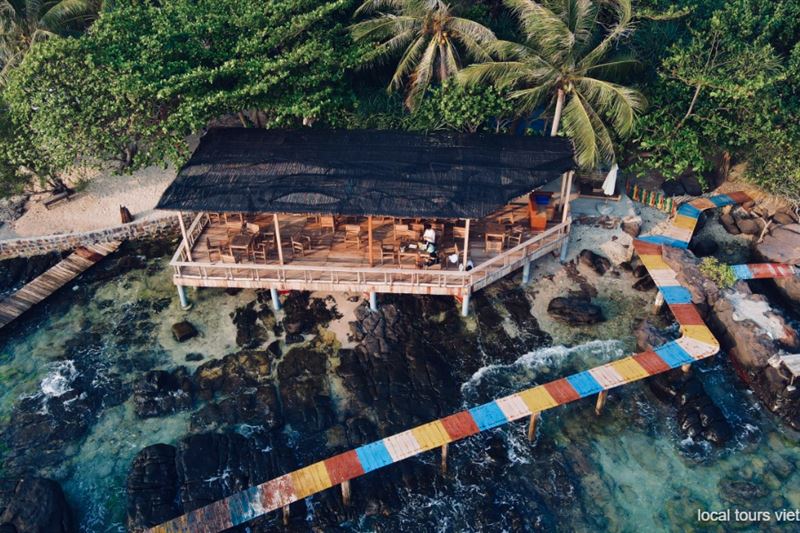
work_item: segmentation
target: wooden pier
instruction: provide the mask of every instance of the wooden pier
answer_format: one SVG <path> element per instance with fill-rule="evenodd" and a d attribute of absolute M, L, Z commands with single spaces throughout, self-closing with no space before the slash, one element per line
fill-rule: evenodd
<path fill-rule="evenodd" d="M 45 299 L 109 254 L 117 250 L 121 243 L 113 240 L 112 242 L 77 248 L 72 254 L 0 302 L 0 328 L 10 323 L 26 311 Z"/>

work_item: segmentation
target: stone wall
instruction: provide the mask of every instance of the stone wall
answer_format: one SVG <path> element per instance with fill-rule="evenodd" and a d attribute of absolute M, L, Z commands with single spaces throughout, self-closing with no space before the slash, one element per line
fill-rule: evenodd
<path fill-rule="evenodd" d="M 118 240 L 126 240 L 157 236 L 175 232 L 179 227 L 177 214 L 171 213 L 147 218 L 109 228 L 87 232 L 58 234 L 26 238 L 0 240 L 0 259 L 6 259 L 16 257 L 26 257 L 45 254 L 49 252 L 70 250 L 83 245 L 88 245 Z M 187 214 L 184 222 L 188 225 L 191 221 Z"/>

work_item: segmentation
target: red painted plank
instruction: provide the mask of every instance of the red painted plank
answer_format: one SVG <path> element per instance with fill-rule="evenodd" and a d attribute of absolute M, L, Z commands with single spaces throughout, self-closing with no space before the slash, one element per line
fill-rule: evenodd
<path fill-rule="evenodd" d="M 738 204 L 743 204 L 752 201 L 752 199 L 747 193 L 740 191 L 729 193 L 728 196 Z"/>
<path fill-rule="evenodd" d="M 477 434 L 479 430 L 474 420 L 468 411 L 463 411 L 442 419 L 441 422 L 447 432 L 453 440 L 461 439 L 471 435 Z"/>
<path fill-rule="evenodd" d="M 641 255 L 654 255 L 661 256 L 662 252 L 662 247 L 660 244 L 652 243 L 636 239 L 634 239 L 633 243 L 636 251 Z"/>
<path fill-rule="evenodd" d="M 544 386 L 547 391 L 558 404 L 570 403 L 569 402 L 579 399 L 581 396 L 565 378 L 564 378 L 545 384 Z"/>
<path fill-rule="evenodd" d="M 705 324 L 701 316 L 693 304 L 670 304 L 669 308 L 678 323 L 682 325 L 703 325 Z"/>
<path fill-rule="evenodd" d="M 659 355 L 651 351 L 647 351 L 632 356 L 632 358 L 650 374 L 652 375 L 667 371 L 670 367 Z"/>
<path fill-rule="evenodd" d="M 325 466 L 328 472 L 331 481 L 334 486 L 344 481 L 357 477 L 364 474 L 364 470 L 359 460 L 355 450 L 351 450 L 330 458 L 324 461 Z"/>

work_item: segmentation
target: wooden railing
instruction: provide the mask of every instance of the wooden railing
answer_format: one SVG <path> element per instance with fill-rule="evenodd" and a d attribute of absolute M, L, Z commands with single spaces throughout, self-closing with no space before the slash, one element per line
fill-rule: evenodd
<path fill-rule="evenodd" d="M 228 263 L 201 261 L 189 261 L 186 253 L 187 245 L 192 246 L 208 222 L 207 216 L 199 215 L 187 231 L 187 238 L 191 243 L 182 243 L 171 261 L 176 284 L 204 286 L 244 286 L 253 288 L 264 287 L 272 285 L 285 288 L 305 288 L 309 290 L 317 290 L 334 287 L 340 290 L 373 290 L 381 292 L 401 292 L 444 294 L 458 294 L 482 288 L 522 266 L 525 262 L 534 260 L 550 252 L 555 251 L 569 234 L 571 219 L 534 236 L 518 245 L 476 266 L 470 271 L 413 269 L 381 266 L 369 267 L 318 265 L 302 262 L 284 265 L 274 264 Z"/>

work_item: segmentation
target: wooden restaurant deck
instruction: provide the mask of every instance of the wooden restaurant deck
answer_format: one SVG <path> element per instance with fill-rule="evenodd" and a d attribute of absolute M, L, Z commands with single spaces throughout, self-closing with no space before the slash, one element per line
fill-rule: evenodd
<path fill-rule="evenodd" d="M 402 234 L 395 238 L 394 219 L 390 217 L 373 218 L 372 266 L 370 266 L 368 219 L 362 218 L 346 222 L 361 225 L 361 246 L 346 242 L 345 220 L 338 224 L 335 231 L 322 227 L 319 222 L 300 215 L 278 215 L 283 265 L 275 244 L 269 244 L 266 259 L 228 249 L 236 224 L 225 224 L 224 219 L 212 220 L 206 212 L 198 215 L 187 230 L 189 256 L 185 242 L 181 244 L 172 261 L 175 284 L 187 286 L 258 288 L 275 288 L 281 290 L 308 290 L 410 293 L 419 294 L 464 295 L 481 288 L 547 253 L 560 251 L 569 232 L 570 221 L 549 224 L 545 232 L 531 232 L 524 206 L 514 210 L 515 223 L 499 224 L 496 217 L 474 221 L 470 226 L 467 256 L 474 266 L 471 270 L 458 269 L 464 262 L 464 240 L 454 236 L 454 226 L 464 228 L 464 221 L 442 221 L 444 232 L 437 232 L 438 248 L 442 252 L 439 264 L 427 267 L 419 263 L 413 250 L 400 253 L 402 242 L 414 242 Z M 276 243 L 273 214 L 256 214 L 246 218 L 259 228 L 265 242 Z M 486 234 L 501 231 L 509 236 L 516 230 L 521 232 L 512 240 L 506 238 L 502 251 L 487 251 Z M 311 244 L 308 250 L 292 252 L 291 239 Z M 236 262 L 223 262 L 223 254 L 236 256 Z M 453 263 L 446 257 L 455 253 L 458 249 L 457 262 Z M 222 254 L 215 249 L 222 244 Z M 209 253 L 208 242 L 214 249 Z"/>

